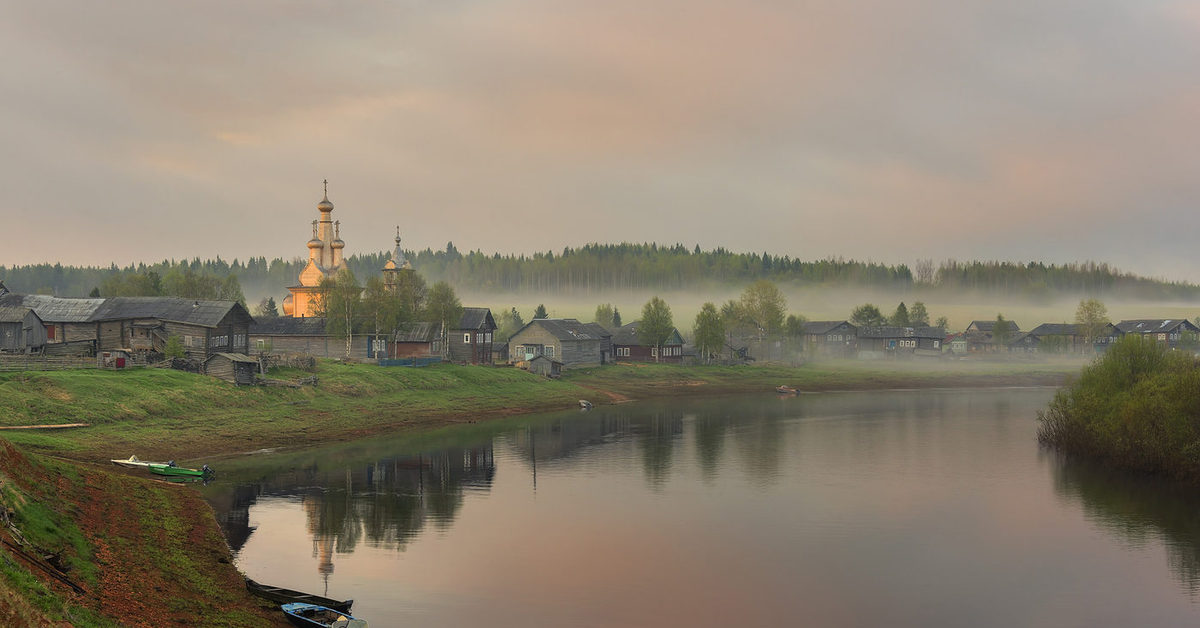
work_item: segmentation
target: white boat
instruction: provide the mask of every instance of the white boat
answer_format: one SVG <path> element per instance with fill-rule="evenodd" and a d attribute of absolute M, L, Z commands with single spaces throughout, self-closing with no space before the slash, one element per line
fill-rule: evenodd
<path fill-rule="evenodd" d="M 143 468 L 148 466 L 152 462 L 148 462 L 138 459 L 136 455 L 132 455 L 127 459 L 112 459 L 111 462 L 116 465 L 128 468 Z"/>
<path fill-rule="evenodd" d="M 590 409 L 594 406 L 593 405 L 590 401 L 584 400 L 579 400 L 580 407 L 583 409 Z"/>

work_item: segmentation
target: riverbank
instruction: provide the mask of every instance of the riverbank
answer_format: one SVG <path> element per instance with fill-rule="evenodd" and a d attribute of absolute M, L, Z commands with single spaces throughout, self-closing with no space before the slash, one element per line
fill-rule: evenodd
<path fill-rule="evenodd" d="M 7 525 L 0 527 L 0 622 L 7 626 L 252 626 L 288 625 L 279 612 L 249 596 L 207 505 L 195 490 L 27 453 L 0 440 L 0 492 Z"/>
<path fill-rule="evenodd" d="M 1083 366 L 1078 362 L 972 362 L 904 363 L 824 362 L 800 366 L 692 366 L 626 364 L 568 371 L 561 380 L 550 380 L 517 369 L 441 365 L 416 369 L 321 361 L 316 388 L 238 387 L 213 378 L 164 369 L 46 372 L 0 375 L 0 426 L 88 422 L 89 427 L 48 431 L 4 431 L 4 437 L 28 450 L 82 461 L 101 462 L 134 454 L 145 459 L 174 459 L 183 464 L 201 464 L 207 457 L 272 448 L 314 445 L 386 432 L 396 432 L 574 407 L 581 398 L 600 404 L 666 396 L 769 392 L 782 383 L 807 391 L 1036 385 L 1061 385 Z M 277 379 L 298 379 L 311 375 L 300 370 L 272 373 Z"/>

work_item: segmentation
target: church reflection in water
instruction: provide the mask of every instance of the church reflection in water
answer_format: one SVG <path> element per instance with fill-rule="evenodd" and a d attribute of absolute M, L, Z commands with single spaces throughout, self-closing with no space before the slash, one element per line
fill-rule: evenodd
<path fill-rule="evenodd" d="M 307 530 L 312 539 L 312 553 L 319 561 L 319 572 L 328 575 L 334 571 L 334 554 L 351 552 L 360 543 L 400 550 L 430 522 L 436 526 L 449 526 L 462 504 L 465 491 L 490 489 L 496 470 L 492 447 L 488 444 L 471 448 L 454 448 L 435 453 L 391 458 L 351 466 L 313 464 L 250 484 L 239 484 L 227 493 L 215 492 L 208 495 L 231 548 L 236 554 L 256 530 L 250 523 L 250 508 L 263 497 L 297 499 L 306 517 Z"/>
<path fill-rule="evenodd" d="M 430 525 L 444 530 L 452 525 L 470 492 L 491 490 L 498 470 L 494 448 L 499 447 L 510 473 L 526 476 L 530 490 L 537 491 L 538 473 L 568 467 L 582 456 L 605 456 L 599 450 L 620 441 L 629 444 L 630 468 L 639 469 L 648 487 L 656 491 L 670 480 L 685 440 L 695 448 L 695 463 L 706 480 L 715 476 L 723 458 L 733 457 L 745 471 L 767 483 L 777 474 L 778 450 L 786 439 L 776 424 L 782 411 L 778 404 L 736 405 L 736 413 L 716 403 L 699 412 L 681 410 L 678 403 L 641 403 L 636 411 L 619 405 L 578 413 L 551 414 L 515 427 L 483 427 L 453 435 L 418 453 L 388 454 L 392 451 L 413 451 L 414 445 L 401 439 L 393 441 L 363 441 L 340 450 L 299 452 L 286 456 L 267 456 L 224 466 L 231 470 L 205 491 L 232 550 L 237 554 L 255 531 L 250 516 L 251 507 L 265 500 L 289 500 L 299 503 L 321 574 L 333 574 L 335 555 L 352 553 L 359 544 L 401 551 Z M 685 424 L 693 436 L 685 439 Z"/>

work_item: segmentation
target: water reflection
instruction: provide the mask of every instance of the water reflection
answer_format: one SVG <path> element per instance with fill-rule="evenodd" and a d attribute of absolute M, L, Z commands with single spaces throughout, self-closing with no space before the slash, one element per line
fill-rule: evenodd
<path fill-rule="evenodd" d="M 1081 503 L 1090 520 L 1108 533 L 1134 546 L 1141 547 L 1160 538 L 1168 550 L 1168 565 L 1184 588 L 1193 594 L 1200 592 L 1200 490 L 1155 478 L 1114 471 L 1088 462 L 1047 454 L 1053 461 L 1055 488 L 1064 497 Z"/>
<path fill-rule="evenodd" d="M 1038 454 L 1035 417 L 1053 391 L 926 391 L 812 395 L 784 399 L 768 395 L 628 404 L 463 426 L 441 431 L 339 444 L 327 448 L 222 461 L 222 481 L 204 489 L 244 570 L 257 580 L 303 589 L 331 586 L 377 626 L 680 625 L 1173 625 L 1200 615 L 1189 603 L 1158 595 L 1176 588 L 1154 553 L 1164 544 L 1177 577 L 1195 592 L 1200 571 L 1199 534 L 1193 495 L 1173 495 L 1116 477 L 1098 475 Z M 1097 522 L 1137 552 L 1092 532 Z M 1121 596 L 1088 596 L 1118 588 Z M 1145 621 L 1149 608 L 1160 621 Z"/>

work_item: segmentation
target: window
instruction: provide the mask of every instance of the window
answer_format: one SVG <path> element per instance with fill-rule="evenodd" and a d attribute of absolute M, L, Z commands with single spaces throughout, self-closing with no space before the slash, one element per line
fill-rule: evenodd
<path fill-rule="evenodd" d="M 193 337 L 194 336 L 186 335 L 183 338 L 183 343 L 185 347 L 192 347 L 194 342 Z"/>
<path fill-rule="evenodd" d="M 479 344 L 483 344 L 484 342 L 484 334 L 482 333 L 476 333 L 476 343 Z"/>
<path fill-rule="evenodd" d="M 256 347 L 258 351 L 265 351 L 266 344 L 264 339 L 256 339 Z"/>
<path fill-rule="evenodd" d="M 469 344 L 471 340 L 471 334 L 469 333 L 464 333 L 463 339 L 463 343 L 465 344 Z"/>
<path fill-rule="evenodd" d="M 551 345 L 547 345 L 544 349 L 544 355 L 551 358 L 555 357 L 555 346 Z"/>
<path fill-rule="evenodd" d="M 233 339 L 234 337 L 234 346 L 237 347 L 244 346 L 246 343 L 246 336 L 243 334 L 234 334 Z"/>
<path fill-rule="evenodd" d="M 630 357 L 630 347 L 617 347 L 617 353 L 618 357 Z"/>
<path fill-rule="evenodd" d="M 940 348 L 940 341 L 936 340 L 933 341 L 933 346 L 935 349 Z"/>
<path fill-rule="evenodd" d="M 651 350 L 651 357 L 658 357 L 658 348 L 656 347 L 652 347 Z"/>
<path fill-rule="evenodd" d="M 491 332 L 487 332 L 485 335 L 485 342 L 491 342 L 493 341 Z"/>

